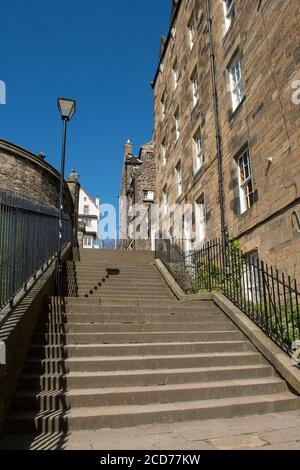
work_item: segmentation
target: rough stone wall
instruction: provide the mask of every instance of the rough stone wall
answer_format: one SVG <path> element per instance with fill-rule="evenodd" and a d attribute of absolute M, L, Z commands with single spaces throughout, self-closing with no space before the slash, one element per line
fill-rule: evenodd
<path fill-rule="evenodd" d="M 152 204 L 151 202 L 147 202 L 144 197 L 144 191 L 153 191 L 155 194 L 156 186 L 156 167 L 155 160 L 154 147 L 153 142 L 151 142 L 141 147 L 140 158 L 144 163 L 137 169 L 135 176 L 135 199 L 136 203 L 141 204 L 145 207 L 145 213 L 144 217 L 148 220 L 148 225 L 149 229 L 148 233 L 149 237 L 147 240 L 136 240 L 135 245 L 135 249 L 142 249 L 151 250 L 151 214 L 150 212 Z"/>
<path fill-rule="evenodd" d="M 139 157 L 132 157 L 132 143 L 125 144 L 123 169 L 121 187 L 121 195 L 127 202 L 127 212 L 126 207 L 122 207 L 120 217 L 121 222 L 120 237 L 120 243 L 122 248 L 129 248 L 129 244 L 132 249 L 151 249 L 151 240 L 138 240 L 132 241 L 127 237 L 129 225 L 133 222 L 134 218 L 127 215 L 130 211 L 133 204 L 143 204 L 147 212 L 144 217 L 148 217 L 149 209 L 152 204 L 144 200 L 144 191 L 155 191 L 156 187 L 156 167 L 153 141 L 141 146 Z"/>
<path fill-rule="evenodd" d="M 260 3 L 254 0 L 235 1 L 236 17 L 228 31 L 225 31 L 223 0 L 210 0 L 216 69 L 216 81 L 219 110 L 220 135 L 222 149 L 226 223 L 230 236 L 240 239 L 245 253 L 258 248 L 260 257 L 284 272 L 300 279 L 300 234 L 295 209 L 300 217 L 300 162 L 298 154 L 299 138 L 299 117 L 300 107 L 292 103 L 292 82 L 300 77 L 300 5 L 298 0 L 281 1 L 277 0 L 264 0 Z M 204 193 L 207 219 L 206 239 L 220 236 L 220 210 L 218 196 L 218 180 L 209 47 L 205 3 L 197 0 L 182 0 L 176 20 L 176 39 L 169 38 L 154 85 L 155 131 L 155 148 L 157 172 L 157 198 L 161 202 L 163 187 L 168 188 L 169 204 L 193 202 Z M 254 188 L 258 198 L 251 208 L 240 216 L 238 185 L 238 172 L 236 159 L 244 146 L 248 146 L 251 157 Z M 236 51 L 240 51 L 245 98 L 234 114 L 231 110 L 231 96 L 229 86 L 228 67 Z M 203 138 L 205 164 L 196 175 L 193 170 L 193 137 L 199 128 Z M 177 199 L 175 168 L 180 160 L 183 173 L 183 195 Z M 191 77 L 196 68 L 199 82 L 199 97 L 197 105 L 193 107 Z M 188 24 L 193 16 L 195 27 L 195 43 L 190 51 Z M 174 114 L 179 107 L 181 133 L 176 143 Z M 179 72 L 179 82 L 175 91 L 173 85 L 173 66 L 176 61 Z M 162 144 L 165 140 L 167 147 L 167 165 L 162 164 Z M 162 119 L 161 100 L 164 93 L 166 100 L 166 117 Z M 271 157 L 273 163 L 266 161 Z"/>
<path fill-rule="evenodd" d="M 12 192 L 17 195 L 25 197 L 49 207 L 59 208 L 59 173 L 52 167 L 43 160 L 27 151 L 5 141 L 0 141 L 0 189 Z M 74 206 L 68 186 L 65 184 L 64 202 L 65 200 L 65 212 L 73 217 Z"/>

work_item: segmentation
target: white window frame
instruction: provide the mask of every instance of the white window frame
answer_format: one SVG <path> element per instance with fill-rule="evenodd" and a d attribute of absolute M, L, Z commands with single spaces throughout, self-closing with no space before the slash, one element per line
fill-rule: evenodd
<path fill-rule="evenodd" d="M 204 157 L 203 142 L 203 138 L 201 134 L 201 133 L 200 129 L 196 135 L 195 134 L 194 141 L 194 150 L 195 148 L 194 155 L 194 173 L 197 173 L 204 164 Z"/>
<path fill-rule="evenodd" d="M 177 31 L 176 24 L 174 24 L 173 28 L 172 26 L 171 34 L 173 41 L 176 42 L 176 37 Z"/>
<path fill-rule="evenodd" d="M 93 237 L 89 236 L 84 236 L 83 241 L 83 247 L 86 248 L 93 248 Z"/>
<path fill-rule="evenodd" d="M 163 140 L 162 145 L 162 160 L 163 166 L 165 166 L 167 162 L 167 147 L 166 142 L 167 141 Z"/>
<path fill-rule="evenodd" d="M 154 191 L 152 190 L 144 190 L 144 201 L 149 202 L 154 202 Z"/>
<path fill-rule="evenodd" d="M 183 189 L 182 173 L 182 169 L 181 162 L 179 162 L 176 166 L 175 168 L 177 180 L 177 197 L 179 197 L 182 195 Z"/>
<path fill-rule="evenodd" d="M 196 31 L 194 17 L 192 16 L 188 24 L 189 36 L 189 42 L 190 50 L 192 50 L 194 46 L 195 42 L 195 39 Z"/>
<path fill-rule="evenodd" d="M 177 88 L 179 83 L 179 77 L 178 64 L 177 59 L 174 63 L 172 70 L 173 74 L 173 86 L 174 92 Z"/>
<path fill-rule="evenodd" d="M 198 97 L 199 87 L 199 82 L 198 77 L 197 70 L 195 70 L 191 78 L 192 86 L 193 104 L 194 108 L 198 102 L 199 96 Z"/>
<path fill-rule="evenodd" d="M 230 27 L 235 17 L 236 12 L 235 11 L 235 0 L 223 0 L 224 13 L 225 23 L 225 30 L 227 31 Z"/>
<path fill-rule="evenodd" d="M 163 120 L 165 119 L 166 113 L 166 101 L 165 92 L 164 92 L 161 98 L 161 115 Z"/>
<path fill-rule="evenodd" d="M 177 142 L 180 136 L 180 121 L 179 112 L 179 108 L 177 108 L 177 109 L 174 116 L 175 120 L 175 126 L 176 136 L 176 140 Z"/>
<path fill-rule="evenodd" d="M 232 102 L 232 111 L 235 111 L 242 101 L 244 97 L 244 89 L 242 73 L 240 54 L 238 52 L 234 57 L 234 58 L 230 65 L 228 70 L 229 72 L 230 85 Z"/>
<path fill-rule="evenodd" d="M 260 301 L 260 278 L 259 280 L 260 272 L 259 259 L 259 255 L 257 250 L 244 255 L 245 261 L 245 266 L 243 275 L 244 279 L 244 287 L 247 297 L 251 302 Z"/>
<path fill-rule="evenodd" d="M 205 198 L 203 194 L 195 203 L 195 219 L 196 223 L 197 231 L 196 241 L 200 244 L 204 242 L 206 234 L 206 217 Z"/>
<path fill-rule="evenodd" d="M 240 207 L 240 213 L 243 214 L 252 207 L 253 203 L 253 195 L 254 191 L 253 184 L 252 172 L 251 159 L 250 153 L 248 148 L 238 157 L 237 162 L 239 182 Z"/>

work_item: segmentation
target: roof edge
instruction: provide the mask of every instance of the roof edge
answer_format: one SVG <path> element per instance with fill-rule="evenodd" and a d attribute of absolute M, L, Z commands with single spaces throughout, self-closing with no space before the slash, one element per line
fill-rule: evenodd
<path fill-rule="evenodd" d="M 151 85 L 154 90 L 159 73 L 160 69 L 160 66 L 165 56 L 171 37 L 171 35 L 172 29 L 177 18 L 182 4 L 182 0 L 178 0 L 178 1 L 175 7 L 174 5 L 174 10 L 172 14 L 169 30 L 167 38 L 165 42 L 165 44 L 161 54 L 160 55 L 159 61 L 155 75 L 153 82 L 152 81 Z"/>

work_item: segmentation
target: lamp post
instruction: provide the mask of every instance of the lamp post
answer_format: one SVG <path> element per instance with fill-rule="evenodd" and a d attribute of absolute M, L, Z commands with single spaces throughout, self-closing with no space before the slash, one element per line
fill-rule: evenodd
<path fill-rule="evenodd" d="M 56 275 L 56 292 L 57 296 L 61 297 L 62 293 L 62 266 L 61 257 L 62 245 L 63 229 L 63 225 L 64 185 L 65 162 L 66 146 L 67 128 L 67 124 L 76 112 L 76 103 L 74 100 L 59 98 L 58 101 L 58 106 L 61 116 L 63 123 L 62 153 L 61 160 L 60 188 L 59 203 L 59 213 L 58 236 L 58 250 L 57 254 Z"/>

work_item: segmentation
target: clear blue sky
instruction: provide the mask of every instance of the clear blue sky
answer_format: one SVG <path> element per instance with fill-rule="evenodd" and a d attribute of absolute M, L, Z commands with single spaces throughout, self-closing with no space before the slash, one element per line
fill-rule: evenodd
<path fill-rule="evenodd" d="M 57 109 L 57 96 L 76 98 L 78 105 L 77 114 L 70 123 L 66 173 L 73 168 L 80 173 L 82 184 L 92 196 L 99 195 L 104 203 L 117 203 L 117 196 L 119 192 L 124 141 L 128 138 L 132 139 L 136 153 L 139 146 L 151 139 L 153 126 L 153 98 L 150 84 L 154 76 L 158 60 L 160 36 L 167 33 L 169 23 L 171 0 L 53 0 L 49 1 L 31 0 L 13 0 L 1 2 L 1 29 L 0 33 L 1 55 L 0 79 L 7 83 L 7 104 L 0 106 L 1 138 L 11 141 L 36 153 L 44 152 L 52 166 L 60 169 L 61 123 Z"/>

